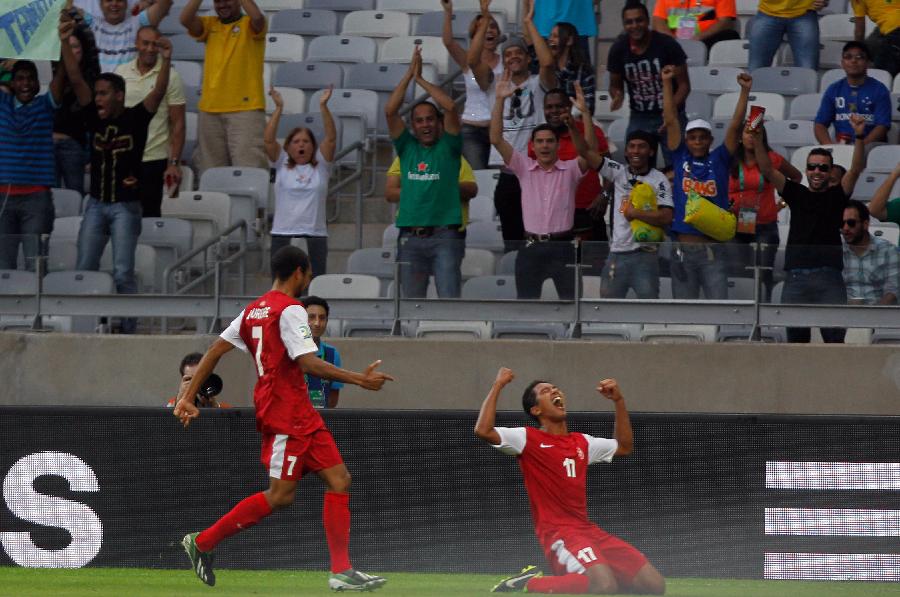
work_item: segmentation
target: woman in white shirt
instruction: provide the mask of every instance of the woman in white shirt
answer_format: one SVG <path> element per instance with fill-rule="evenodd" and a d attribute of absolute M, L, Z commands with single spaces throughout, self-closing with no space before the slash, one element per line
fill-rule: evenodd
<path fill-rule="evenodd" d="M 276 135 L 283 108 L 283 99 L 273 87 L 269 92 L 276 107 L 264 131 L 264 141 L 266 153 L 272 167 L 276 169 L 274 221 L 272 231 L 271 254 L 289 244 L 293 237 L 305 238 L 314 276 L 326 273 L 327 253 L 326 202 L 329 180 L 336 147 L 336 126 L 327 105 L 332 93 L 332 88 L 324 90 L 320 98 L 319 107 L 322 116 L 325 133 L 325 137 L 319 145 L 313 132 L 306 127 L 296 127 L 288 133 L 282 146 L 277 143 Z"/>
<path fill-rule="evenodd" d="M 490 0 L 481 0 L 482 13 L 476 16 L 469 25 L 469 32 L 470 45 L 467 53 L 453 37 L 452 23 L 453 17 L 452 0 L 440 0 L 445 11 L 442 35 L 442 40 L 450 55 L 463 72 L 466 91 L 466 99 L 462 119 L 462 154 L 474 170 L 488 168 L 488 159 L 491 147 L 488 133 L 494 98 L 494 87 L 493 80 L 503 73 L 503 65 L 497 49 L 501 41 L 499 25 L 488 11 Z"/>

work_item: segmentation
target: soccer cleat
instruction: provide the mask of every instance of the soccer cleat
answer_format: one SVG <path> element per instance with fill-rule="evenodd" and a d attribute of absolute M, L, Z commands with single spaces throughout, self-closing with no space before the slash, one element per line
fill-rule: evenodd
<path fill-rule="evenodd" d="M 525 592 L 527 584 L 530 579 L 542 576 L 542 572 L 533 565 L 524 567 L 519 574 L 506 578 L 493 587 L 491 592 Z"/>
<path fill-rule="evenodd" d="M 329 587 L 335 591 L 371 591 L 377 589 L 382 586 L 387 582 L 385 578 L 364 573 L 351 568 L 341 573 L 332 573 L 329 579 Z"/>
<path fill-rule="evenodd" d="M 210 586 L 215 586 L 215 577 L 212 566 L 213 556 L 210 552 L 204 552 L 199 549 L 196 544 L 196 538 L 199 533 L 186 534 L 181 543 L 191 562 L 193 570 L 201 581 Z"/>

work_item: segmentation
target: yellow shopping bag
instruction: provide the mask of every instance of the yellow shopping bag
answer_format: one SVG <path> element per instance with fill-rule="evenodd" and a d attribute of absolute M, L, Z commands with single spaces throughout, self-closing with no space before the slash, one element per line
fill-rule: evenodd
<path fill-rule="evenodd" d="M 691 225 L 705 235 L 722 242 L 732 239 L 736 232 L 736 216 L 732 212 L 719 207 L 694 191 L 690 191 L 686 202 L 684 222 Z"/>
<path fill-rule="evenodd" d="M 633 187 L 629 197 L 632 204 L 637 210 L 644 211 L 651 211 L 657 209 L 656 193 L 651 185 L 641 182 L 637 182 Z M 635 242 L 662 242 L 664 238 L 664 230 L 657 226 L 652 225 L 638 219 L 632 219 L 630 224 Z"/>

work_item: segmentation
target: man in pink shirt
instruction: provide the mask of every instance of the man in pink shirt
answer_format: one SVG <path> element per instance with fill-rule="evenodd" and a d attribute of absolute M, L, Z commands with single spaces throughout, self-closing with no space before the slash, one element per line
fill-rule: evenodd
<path fill-rule="evenodd" d="M 530 135 L 537 159 L 528 158 L 527 154 L 515 151 L 502 135 L 503 102 L 517 91 L 507 71 L 497 84 L 490 128 L 490 140 L 502 157 L 508 169 L 517 176 L 522 190 L 521 197 L 525 242 L 519 251 L 515 266 L 517 295 L 521 299 L 539 299 L 544 279 L 553 278 L 559 298 L 571 301 L 574 297 L 574 269 L 568 266 L 575 263 L 575 251 L 573 231 L 576 189 L 587 168 L 586 162 L 581 158 L 560 161 L 558 154 L 559 138 L 555 128 L 546 124 L 535 127 Z M 590 147 L 596 148 L 596 140 L 589 112 L 586 108 L 583 95 L 578 87 L 576 106 L 581 111 Z M 574 120 L 567 114 L 563 119 L 570 130 L 576 126 Z"/>

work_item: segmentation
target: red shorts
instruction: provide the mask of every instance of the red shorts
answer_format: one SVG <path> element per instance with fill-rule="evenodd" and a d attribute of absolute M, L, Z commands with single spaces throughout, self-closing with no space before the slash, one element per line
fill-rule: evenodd
<path fill-rule="evenodd" d="M 629 585 L 636 574 L 649 561 L 642 553 L 630 544 L 594 525 L 560 530 L 547 536 L 543 542 L 544 553 L 555 575 L 574 573 L 584 574 L 589 567 L 602 564 L 610 567 L 617 581 L 623 585 Z"/>
<path fill-rule="evenodd" d="M 331 434 L 327 429 L 319 429 L 308 435 L 296 436 L 263 433 L 262 437 L 261 462 L 268 469 L 270 477 L 283 480 L 299 480 L 305 473 L 318 471 L 344 463 Z"/>

